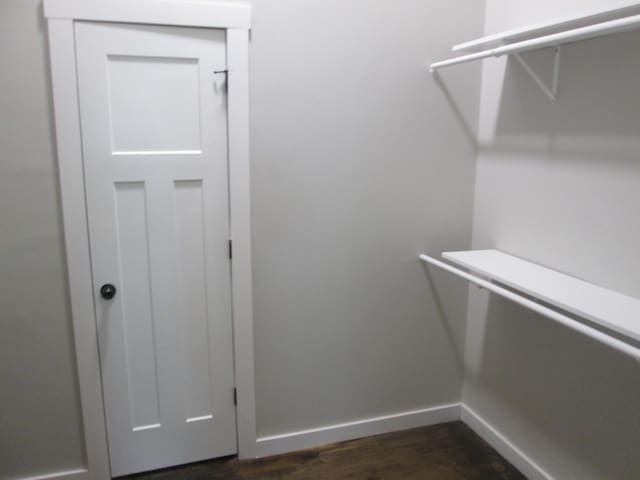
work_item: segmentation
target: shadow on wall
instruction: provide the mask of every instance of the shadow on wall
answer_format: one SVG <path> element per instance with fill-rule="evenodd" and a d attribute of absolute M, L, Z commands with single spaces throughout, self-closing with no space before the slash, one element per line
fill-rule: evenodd
<path fill-rule="evenodd" d="M 459 104 L 451 90 L 438 71 L 432 73 L 434 83 L 436 84 L 441 91 L 463 133 L 470 146 L 474 151 L 478 151 L 477 130 L 477 119 L 470 120 L 464 110 Z"/>
<path fill-rule="evenodd" d="M 481 146 L 485 149 L 505 151 L 516 148 L 518 153 L 529 147 L 532 153 L 568 158 L 577 157 L 582 161 L 591 158 L 600 159 L 604 156 L 609 159 L 637 161 L 640 157 L 640 95 L 638 91 L 638 77 L 640 73 L 640 32 L 632 32 L 564 46 L 562 52 L 558 98 L 555 106 L 515 61 L 509 61 L 496 130 L 495 144 Z M 550 85 L 553 65 L 553 52 L 549 49 L 524 54 L 525 59 Z"/>
<path fill-rule="evenodd" d="M 473 381 L 483 385 L 508 415 L 517 417 L 521 428 L 531 438 L 544 443 L 547 450 L 560 452 L 591 472 L 598 472 L 602 478 L 631 479 L 640 472 L 640 459 L 637 453 L 640 424 L 637 405 L 640 398 L 640 385 L 637 381 L 638 365 L 636 361 L 572 331 L 548 319 L 498 297 L 492 296 L 489 302 L 481 368 Z M 529 452 L 536 459 L 536 452 Z"/>
<path fill-rule="evenodd" d="M 476 220 L 476 248 L 493 246 L 640 298 L 637 209 L 640 204 L 640 83 L 640 32 L 633 32 L 565 46 L 562 53 L 558 102 L 554 105 L 513 60 L 508 65 L 492 142 L 481 145 Z M 557 478 L 639 479 L 640 402 L 639 363 L 545 318 L 499 298 L 491 297 L 485 315 L 477 302 L 471 302 L 476 315 L 473 336 L 475 361 L 471 361 L 467 400 L 495 419 L 495 427 Z M 526 53 L 525 58 L 542 77 L 551 79 L 554 54 L 549 51 Z"/>
<path fill-rule="evenodd" d="M 446 290 L 438 287 L 439 282 L 435 280 L 431 270 L 425 263 L 421 262 L 424 271 L 427 288 L 427 292 L 430 298 L 432 298 L 435 306 L 435 311 L 437 315 L 437 319 L 440 323 L 445 334 L 446 339 L 454 355 L 456 369 L 461 379 L 464 375 L 464 350 L 460 338 L 461 336 L 451 319 L 458 316 L 453 311 L 453 315 L 449 313 L 451 309 L 446 307 L 446 303 L 438 292 Z M 452 280 L 449 276 L 448 280 Z"/>

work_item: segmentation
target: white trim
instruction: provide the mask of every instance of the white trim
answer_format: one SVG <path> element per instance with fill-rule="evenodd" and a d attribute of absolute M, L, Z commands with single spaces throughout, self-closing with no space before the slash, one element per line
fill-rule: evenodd
<path fill-rule="evenodd" d="M 250 458 L 255 457 L 256 427 L 254 369 L 253 315 L 250 196 L 249 103 L 249 32 L 245 30 L 227 30 L 228 108 L 229 176 L 231 222 L 230 230 L 233 243 L 232 280 L 232 306 L 233 310 L 235 375 L 237 392 L 237 414 L 238 454 L 240 458 Z"/>
<path fill-rule="evenodd" d="M 109 480 L 110 472 L 95 318 L 85 196 L 77 88 L 74 20 L 110 21 L 207 27 L 227 29 L 227 52 L 229 73 L 228 116 L 231 231 L 234 242 L 234 258 L 232 264 L 232 289 L 235 375 L 238 392 L 237 419 L 239 457 L 245 458 L 254 456 L 256 441 L 252 297 L 250 208 L 248 51 L 250 19 L 250 6 L 208 2 L 170 0 L 45 0 L 45 13 L 48 23 L 59 174 L 71 308 L 87 462 L 86 475 L 72 479 Z"/>
<path fill-rule="evenodd" d="M 26 477 L 20 477 L 13 480 L 89 480 L 88 470 L 84 469 L 78 469 L 76 470 L 72 470 L 52 473 L 34 476 Z"/>
<path fill-rule="evenodd" d="M 461 420 L 530 480 L 556 480 L 554 478 L 471 408 L 463 404 L 452 404 L 410 411 L 295 432 L 258 438 L 252 451 L 258 457 L 265 457 L 364 437 Z M 88 470 L 74 470 L 70 471 L 20 478 L 14 480 L 89 480 Z"/>
<path fill-rule="evenodd" d="M 525 476 L 530 480 L 555 480 L 553 477 L 515 445 L 506 437 L 473 410 L 469 407 L 463 404 L 461 407 L 461 412 L 460 419 L 473 430 Z"/>
<path fill-rule="evenodd" d="M 301 431 L 259 438 L 256 442 L 256 457 L 263 457 L 325 445 L 360 438 L 420 427 L 455 421 L 460 418 L 460 404 L 456 403 L 377 417 Z"/>
<path fill-rule="evenodd" d="M 51 18 L 95 21 L 137 23 L 214 28 L 228 28 L 249 29 L 251 24 L 251 10 L 250 5 L 193 0 L 44 0 L 44 13 L 46 18 Z"/>
<path fill-rule="evenodd" d="M 66 252 L 76 357 L 88 469 L 92 480 L 110 479 L 110 473 L 98 350 L 93 294 L 88 232 L 85 200 L 76 70 L 74 29 L 72 20 L 50 19 L 48 25 L 57 145 L 58 166 Z"/>

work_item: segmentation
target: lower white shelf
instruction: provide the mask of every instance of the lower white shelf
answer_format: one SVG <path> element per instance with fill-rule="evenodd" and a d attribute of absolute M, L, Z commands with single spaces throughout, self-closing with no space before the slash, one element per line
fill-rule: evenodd
<path fill-rule="evenodd" d="M 448 271 L 565 325 L 609 346 L 640 360 L 640 300 L 612 291 L 522 259 L 494 250 L 480 250 L 478 251 L 448 252 L 442 253 L 445 259 L 486 278 L 480 278 L 432 257 L 421 255 L 421 260 Z M 589 323 L 582 322 L 572 316 L 586 319 Z"/>

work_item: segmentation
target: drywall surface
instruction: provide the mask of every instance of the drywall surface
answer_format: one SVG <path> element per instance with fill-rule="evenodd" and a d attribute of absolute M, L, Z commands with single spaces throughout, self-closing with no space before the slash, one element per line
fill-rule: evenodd
<path fill-rule="evenodd" d="M 404 0 L 254 0 L 251 57 L 252 169 L 255 329 L 258 436 L 274 435 L 459 401 L 460 395 L 466 288 L 445 274 L 435 273 L 436 297 L 416 256 L 421 252 L 435 253 L 449 247 L 470 245 L 475 152 L 472 139 L 477 121 L 479 66 L 473 65 L 446 73 L 438 84 L 428 72 L 428 64 L 447 55 L 454 40 L 477 36 L 482 28 L 483 2 Z"/>
<path fill-rule="evenodd" d="M 640 200 L 640 99 L 638 90 L 640 31 L 568 45 L 563 49 L 558 103 L 552 104 L 518 65 L 501 60 L 485 61 L 479 130 L 481 137 L 476 186 L 473 247 L 496 248 L 640 299 L 640 222 L 637 217 Z M 640 436 L 640 402 L 639 364 L 599 344 L 514 305 L 471 288 L 467 339 L 464 401 L 556 479 L 607 480 L 640 478 L 640 457 L 636 454 Z M 606 1 L 538 1 L 489 0 L 487 4 L 486 34 L 547 19 L 629 3 Z M 529 53 L 525 57 L 544 78 L 551 79 L 552 52 Z"/>
<path fill-rule="evenodd" d="M 434 273 L 432 289 L 417 254 L 470 246 L 480 67 L 476 65 L 461 67 L 434 83 L 427 64 L 447 55 L 453 41 L 478 36 L 482 31 L 483 3 L 460 0 L 255 0 L 251 48 L 252 170 L 256 366 L 258 429 L 261 436 L 287 432 L 460 401 L 466 287 L 445 274 Z M 54 145 L 45 28 L 38 0 L 9 0 L 0 5 L 1 82 L 2 92 L 0 240 L 2 341 L 0 369 L 2 404 L 0 431 L 0 478 L 5 479 L 82 467 L 84 459 L 68 305 Z"/>
<path fill-rule="evenodd" d="M 12 478 L 77 468 L 85 462 L 68 297 L 55 156 L 46 32 L 40 4 L 38 0 L 5 0 L 0 5 L 0 219 L 0 479 Z"/>

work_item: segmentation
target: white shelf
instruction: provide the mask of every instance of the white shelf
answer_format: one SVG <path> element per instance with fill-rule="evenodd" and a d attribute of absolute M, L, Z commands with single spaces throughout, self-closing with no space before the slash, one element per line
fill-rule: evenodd
<path fill-rule="evenodd" d="M 565 44 L 599 37 L 628 31 L 640 28 L 640 14 L 637 14 L 599 23 L 589 25 L 546 35 L 497 46 L 492 48 L 433 63 L 430 68 L 432 72 L 442 68 L 492 57 L 499 57 L 505 55 L 513 55 L 549 47 L 557 48 Z"/>
<path fill-rule="evenodd" d="M 579 16 L 565 17 L 550 21 L 543 22 L 502 32 L 459 44 L 451 49 L 455 52 L 475 52 L 506 44 L 518 42 L 587 26 L 640 14 L 640 4 L 636 2 L 631 2 L 627 5 L 612 9 L 590 11 Z"/>
<path fill-rule="evenodd" d="M 446 67 L 489 58 L 513 55 L 535 82 L 552 101 L 556 102 L 558 85 L 561 46 L 566 44 L 632 30 L 640 28 L 640 3 L 636 1 L 623 7 L 590 13 L 582 16 L 562 19 L 557 21 L 542 23 L 493 35 L 454 46 L 453 51 L 465 51 L 470 53 L 430 64 L 431 73 Z M 550 87 L 534 71 L 521 56 L 522 53 L 552 47 L 555 51 L 553 82 Z"/>
<path fill-rule="evenodd" d="M 612 291 L 522 259 L 494 250 L 481 250 L 479 251 L 451 252 L 443 253 L 443 257 L 449 261 L 544 302 L 552 306 L 588 320 L 593 323 L 634 341 L 640 343 L 640 300 Z"/>

